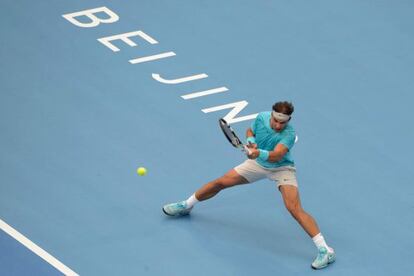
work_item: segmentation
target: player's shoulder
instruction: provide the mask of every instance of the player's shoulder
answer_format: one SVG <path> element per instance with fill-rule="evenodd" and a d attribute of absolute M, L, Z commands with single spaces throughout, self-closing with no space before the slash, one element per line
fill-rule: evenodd
<path fill-rule="evenodd" d="M 295 130 L 292 124 L 288 123 L 285 128 L 284 131 L 286 134 L 295 134 Z"/>
<path fill-rule="evenodd" d="M 264 120 L 262 121 L 270 119 L 271 113 L 270 111 L 262 111 L 264 112 L 259 112 L 256 118 L 256 119 L 260 120 Z"/>

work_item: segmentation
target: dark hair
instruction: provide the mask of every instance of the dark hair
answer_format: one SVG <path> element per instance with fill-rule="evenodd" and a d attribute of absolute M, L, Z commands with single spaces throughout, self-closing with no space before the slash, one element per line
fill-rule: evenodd
<path fill-rule="evenodd" d="M 290 116 L 294 111 L 294 107 L 292 103 L 290 102 L 285 101 L 281 101 L 274 104 L 273 107 L 272 107 L 275 112 L 282 113 Z"/>

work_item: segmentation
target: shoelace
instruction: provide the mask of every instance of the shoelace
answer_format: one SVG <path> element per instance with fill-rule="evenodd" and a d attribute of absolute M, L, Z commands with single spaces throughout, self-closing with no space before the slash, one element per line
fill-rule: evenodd
<path fill-rule="evenodd" d="M 318 254 L 317 259 L 318 261 L 322 261 L 325 256 L 327 255 L 327 251 L 319 251 Z"/>
<path fill-rule="evenodd" d="M 186 208 L 185 204 L 186 206 L 185 202 L 179 202 L 178 204 L 177 202 L 177 207 L 180 208 Z"/>

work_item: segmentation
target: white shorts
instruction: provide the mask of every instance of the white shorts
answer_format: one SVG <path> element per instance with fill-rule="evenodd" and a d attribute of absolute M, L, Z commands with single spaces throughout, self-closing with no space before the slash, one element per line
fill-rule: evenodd
<path fill-rule="evenodd" d="M 246 161 L 239 165 L 234 168 L 237 173 L 243 177 L 250 183 L 266 178 L 277 182 L 277 187 L 284 185 L 292 185 L 298 187 L 296 176 L 296 168 L 292 166 L 284 166 L 276 168 L 265 168 L 259 165 L 255 160 L 247 159 Z"/>

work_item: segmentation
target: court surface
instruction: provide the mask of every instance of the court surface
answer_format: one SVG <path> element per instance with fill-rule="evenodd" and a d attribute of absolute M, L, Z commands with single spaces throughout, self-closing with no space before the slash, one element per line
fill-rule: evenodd
<path fill-rule="evenodd" d="M 414 23 L 412 1 L 147 1 L 53 1 L 3 0 L 0 4 L 0 150 L 0 219 L 79 275 L 340 275 L 409 275 L 414 268 L 414 194 L 412 162 L 413 153 Z M 219 117 L 234 116 L 233 128 L 242 136 L 257 112 L 270 110 L 273 103 L 280 100 L 292 101 L 296 107 L 292 123 L 300 138 L 293 150 L 303 207 L 315 217 L 327 241 L 337 251 L 337 262 L 325 270 L 314 271 L 309 267 L 316 254 L 315 245 L 286 210 L 274 183 L 263 181 L 223 191 L 218 196 L 195 207 L 191 216 L 179 219 L 167 218 L 160 209 L 164 204 L 185 199 L 203 184 L 223 174 L 244 160 L 243 155 L 228 144 L 218 126 Z M 64 274 L 2 230 L 0 234 L 0 275 L 57 275 Z M 117 14 L 118 20 L 93 27 L 79 27 L 92 21 L 86 17 L 78 17 L 78 26 L 62 15 L 104 7 Z M 141 166 L 148 168 L 147 176 L 139 177 L 135 169 Z M 133 32 L 130 41 L 110 37 Z M 102 12 L 96 15 L 109 20 L 110 16 Z"/>

